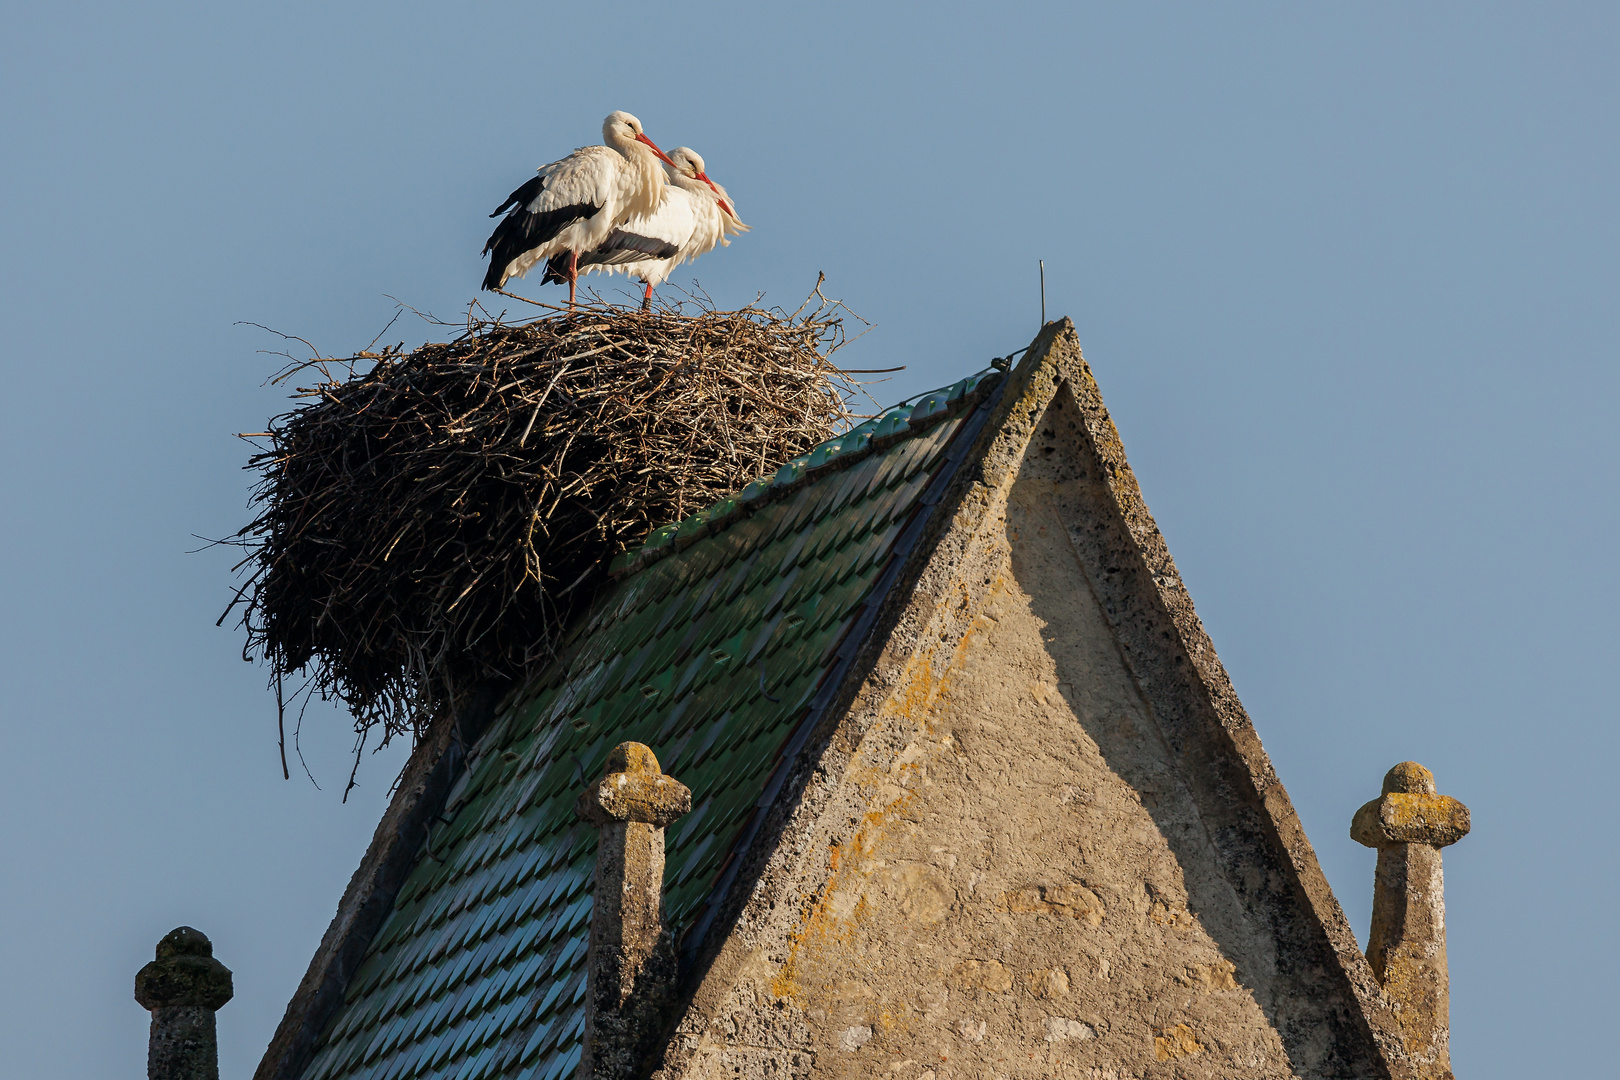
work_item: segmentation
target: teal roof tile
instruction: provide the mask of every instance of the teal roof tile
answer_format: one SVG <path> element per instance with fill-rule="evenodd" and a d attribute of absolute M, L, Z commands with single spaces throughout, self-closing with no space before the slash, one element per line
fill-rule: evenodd
<path fill-rule="evenodd" d="M 929 488 L 948 474 L 947 448 L 981 421 L 998 374 L 988 372 L 885 412 L 686 520 L 654 531 L 643 546 L 613 561 L 615 583 L 577 623 L 559 660 L 512 699 L 481 740 L 424 849 L 304 1071 L 304 1080 L 487 1080 L 568 1076 L 579 1062 L 595 832 L 573 818 L 575 794 L 601 773 L 609 748 L 627 738 L 651 744 L 668 772 L 692 789 L 695 809 L 666 833 L 666 915 L 690 947 L 704 931 L 758 822 L 829 684 L 889 580 Z"/>

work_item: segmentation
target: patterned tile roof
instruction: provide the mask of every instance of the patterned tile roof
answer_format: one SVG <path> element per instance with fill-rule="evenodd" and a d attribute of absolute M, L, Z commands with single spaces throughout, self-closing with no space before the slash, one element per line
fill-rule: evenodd
<path fill-rule="evenodd" d="M 660 529 L 611 567 L 617 582 L 579 623 L 559 661 L 521 692 L 480 741 L 303 1074 L 304 1080 L 553 1079 L 571 1074 L 580 1056 L 596 831 L 573 816 L 574 798 L 602 769 L 610 747 L 629 738 L 653 746 L 665 771 L 693 790 L 693 810 L 667 831 L 666 914 L 690 952 L 700 941 L 757 826 L 757 811 L 775 799 L 784 768 L 834 693 L 885 592 L 987 414 L 1000 371 L 989 370 L 882 414 L 686 521 Z"/>

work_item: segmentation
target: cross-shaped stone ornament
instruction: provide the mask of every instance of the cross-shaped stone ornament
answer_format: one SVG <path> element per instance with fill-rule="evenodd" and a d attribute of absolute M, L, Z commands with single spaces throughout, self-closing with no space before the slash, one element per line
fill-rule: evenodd
<path fill-rule="evenodd" d="M 1453 1080 L 1449 1060 L 1449 981 L 1446 950 L 1445 915 L 1440 849 L 1455 843 L 1471 830 L 1470 813 L 1458 799 L 1438 794 L 1432 772 L 1416 762 L 1402 762 L 1387 772 L 1380 797 L 1363 805 L 1354 816 L 1350 832 L 1356 842 L 1379 849 L 1367 959 L 1392 1004 L 1411 1060 L 1421 1080 Z"/>

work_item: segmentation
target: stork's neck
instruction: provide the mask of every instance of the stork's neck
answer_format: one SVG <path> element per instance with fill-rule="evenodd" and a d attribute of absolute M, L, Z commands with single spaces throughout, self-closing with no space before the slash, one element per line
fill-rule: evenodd
<path fill-rule="evenodd" d="M 628 147 L 621 150 L 631 167 L 630 171 L 631 187 L 626 200 L 627 210 L 630 216 L 654 213 L 663 200 L 666 182 L 666 174 L 663 165 L 652 151 L 641 142 L 631 142 Z"/>
<path fill-rule="evenodd" d="M 679 172 L 673 172 L 666 177 L 670 183 L 694 194 L 712 195 L 711 189 L 702 181 Z"/>
<path fill-rule="evenodd" d="M 671 184 L 679 187 L 692 195 L 700 217 L 707 222 L 711 217 L 719 224 L 725 215 L 720 209 L 717 201 L 720 197 L 708 182 L 692 177 L 688 177 L 679 172 L 674 172 L 668 178 Z"/>

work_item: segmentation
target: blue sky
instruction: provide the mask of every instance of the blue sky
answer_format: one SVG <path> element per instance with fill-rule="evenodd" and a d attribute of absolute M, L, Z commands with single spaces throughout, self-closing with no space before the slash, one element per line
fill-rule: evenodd
<path fill-rule="evenodd" d="M 173 925 L 199 926 L 236 973 L 237 998 L 220 1013 L 223 1074 L 245 1077 L 256 1062 L 374 827 L 402 748 L 366 759 L 356 795 L 339 804 L 351 738 L 343 715 L 312 708 L 300 742 L 315 779 L 281 780 L 264 670 L 242 662 L 240 634 L 213 626 L 231 591 L 229 552 L 193 549 L 247 520 L 244 432 L 258 430 L 286 399 L 264 383 L 280 344 L 242 319 L 294 332 L 339 355 L 368 343 L 402 302 L 452 318 L 474 297 L 488 212 L 537 165 L 594 140 L 609 109 L 634 111 L 661 145 L 698 148 L 755 230 L 687 271 L 722 304 L 797 303 L 825 270 L 829 288 L 876 327 L 843 357 L 852 367 L 910 366 L 874 393 L 886 402 L 953 379 L 1028 341 L 1038 322 L 1036 259 L 1046 260 L 1048 312 L 1071 316 L 1170 548 L 1359 935 L 1367 933 L 1373 856 L 1347 839 L 1349 818 L 1394 761 L 1417 758 L 1474 811 L 1475 833 L 1446 853 L 1456 1071 L 1475 1078 L 1603 1073 L 1617 977 L 1616 656 L 1620 233 L 1620 9 L 1601 4 L 677 5 L 11 4 L 0 41 L 0 296 L 7 391 L 0 399 L 0 866 L 0 1036 L 9 1075 L 85 1079 L 140 1071 L 147 1018 L 131 998 L 132 975 Z M 391 337 L 420 341 L 435 328 L 402 320 Z"/>

